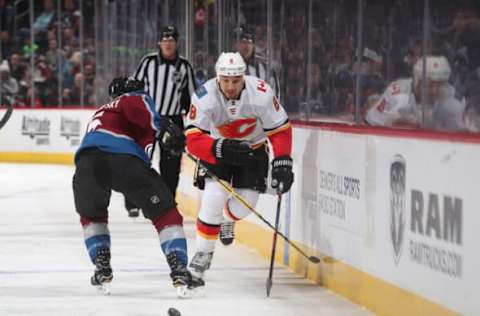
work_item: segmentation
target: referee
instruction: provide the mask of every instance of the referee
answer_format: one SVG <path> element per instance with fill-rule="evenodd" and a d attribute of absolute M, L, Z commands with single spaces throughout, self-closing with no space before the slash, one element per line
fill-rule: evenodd
<path fill-rule="evenodd" d="M 250 75 L 255 76 L 267 82 L 273 89 L 277 98 L 280 99 L 280 85 L 278 75 L 274 68 L 270 69 L 270 75 L 267 71 L 267 63 L 266 56 L 263 56 L 255 51 L 255 45 L 256 35 L 253 27 L 244 25 L 234 30 L 234 35 L 236 39 L 236 48 L 237 50 L 243 58 L 247 66 L 246 75 Z"/>
<path fill-rule="evenodd" d="M 161 116 L 168 117 L 178 126 L 183 130 L 184 126 L 183 121 L 182 112 L 187 113 L 190 103 L 190 98 L 196 87 L 193 70 L 188 60 L 178 54 L 178 39 L 179 35 L 176 27 L 171 25 L 162 28 L 160 35 L 159 48 L 159 52 L 145 55 L 142 59 L 134 74 L 135 78 L 144 82 L 146 90 L 155 102 L 157 110 Z M 179 179 L 181 160 L 181 156 L 172 156 L 168 152 L 164 151 L 158 145 L 160 152 L 160 160 L 159 167 L 160 173 L 172 194 L 175 197 Z M 140 210 L 127 200 L 125 202 L 130 217 L 137 217 Z"/>

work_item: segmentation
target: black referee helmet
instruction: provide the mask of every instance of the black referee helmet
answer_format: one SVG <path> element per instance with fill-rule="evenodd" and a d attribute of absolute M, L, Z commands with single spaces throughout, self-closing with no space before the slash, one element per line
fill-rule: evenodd
<path fill-rule="evenodd" d="M 256 36 L 254 28 L 250 26 L 244 25 L 242 25 L 234 30 L 234 34 L 236 38 L 237 36 L 239 40 L 246 40 L 251 42 L 255 42 Z"/>
<path fill-rule="evenodd" d="M 178 40 L 179 34 L 175 26 L 171 25 L 170 25 L 162 28 L 160 32 L 160 40 L 171 38 L 174 38 L 176 42 Z"/>

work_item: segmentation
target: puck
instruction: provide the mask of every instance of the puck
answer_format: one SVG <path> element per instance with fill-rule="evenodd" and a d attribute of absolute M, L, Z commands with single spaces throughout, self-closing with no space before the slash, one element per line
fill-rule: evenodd
<path fill-rule="evenodd" d="M 179 312 L 176 308 L 170 307 L 168 310 L 168 315 L 171 316 L 181 316 L 180 310 Z"/>

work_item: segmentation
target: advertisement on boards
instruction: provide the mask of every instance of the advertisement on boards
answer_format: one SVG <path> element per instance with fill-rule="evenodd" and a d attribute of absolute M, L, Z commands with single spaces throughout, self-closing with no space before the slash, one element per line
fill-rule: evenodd
<path fill-rule="evenodd" d="M 388 280 L 393 280 L 402 287 L 432 299 L 455 310 L 480 311 L 478 300 L 471 298 L 480 279 L 477 269 L 480 263 L 476 242 L 480 236 L 480 230 L 476 229 L 480 214 L 476 209 L 480 202 L 477 181 L 480 177 L 480 172 L 472 159 L 480 159 L 480 149 L 476 146 L 465 144 L 451 144 L 447 146 L 439 142 L 426 142 L 404 139 L 380 138 L 375 141 L 376 181 L 374 194 L 369 197 L 374 199 L 377 254 L 379 272 Z"/>
<path fill-rule="evenodd" d="M 73 153 L 79 145 L 87 125 L 95 110 L 55 110 L 57 109 L 39 110 L 16 109 L 13 113 L 8 123 L 4 126 L 0 135 L 0 151 L 5 152 L 46 152 Z"/>
<path fill-rule="evenodd" d="M 315 194 L 316 210 L 321 213 L 330 222 L 334 225 L 354 234 L 360 235 L 364 235 L 365 201 L 365 166 L 366 148 L 365 143 L 359 135 L 339 134 L 325 132 L 320 135 L 318 140 L 322 146 L 318 147 L 316 156 L 317 160 L 317 169 L 315 173 L 317 178 L 317 185 Z M 330 140 L 333 136 L 335 141 Z"/>
<path fill-rule="evenodd" d="M 365 232 L 365 175 L 366 143 L 365 138 L 358 135 L 345 134 L 322 131 L 321 133 L 312 129 L 294 129 L 294 136 L 295 141 L 294 158 L 295 185 L 292 194 L 291 237 L 309 246 L 330 254 L 334 254 L 339 258 L 351 263 L 358 262 L 360 255 L 358 251 L 354 250 L 356 244 L 360 244 Z M 345 245 L 345 247 L 331 247 L 336 244 Z"/>

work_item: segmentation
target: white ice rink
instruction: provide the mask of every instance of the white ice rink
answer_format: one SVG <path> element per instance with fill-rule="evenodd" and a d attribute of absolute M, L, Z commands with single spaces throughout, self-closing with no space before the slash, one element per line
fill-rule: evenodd
<path fill-rule="evenodd" d="M 112 262 L 114 277 L 111 296 L 99 296 L 89 282 L 93 269 L 84 247 L 83 236 L 78 216 L 74 210 L 71 182 L 74 168 L 70 166 L 15 164 L 0 164 L 0 315 L 166 315 L 169 307 L 176 307 L 183 316 L 242 315 L 290 315 L 371 315 L 367 311 L 282 267 L 276 267 L 271 297 L 266 299 L 265 286 L 269 262 L 246 247 L 235 245 L 228 247 L 218 244 L 212 267 L 207 276 L 206 297 L 179 300 L 168 276 L 169 271 L 159 245 L 158 237 L 153 226 L 143 218 L 135 223 L 128 218 L 120 195 L 113 194 L 110 208 L 110 227 L 112 242 Z M 194 251 L 194 221 L 186 218 L 185 225 L 190 253 Z"/>

